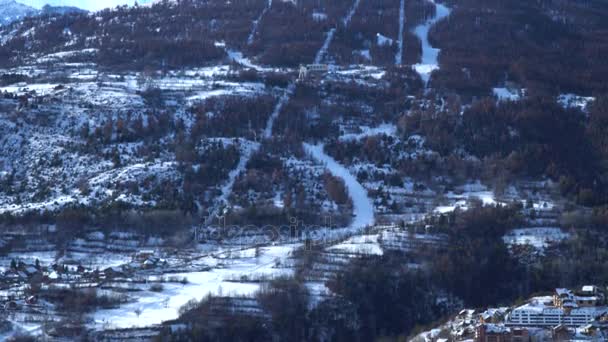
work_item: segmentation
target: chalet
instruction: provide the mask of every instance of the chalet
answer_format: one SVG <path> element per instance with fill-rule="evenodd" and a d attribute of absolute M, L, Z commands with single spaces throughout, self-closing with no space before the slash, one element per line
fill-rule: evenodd
<path fill-rule="evenodd" d="M 565 325 L 561 324 L 556 326 L 551 329 L 551 333 L 552 341 L 570 341 L 571 339 L 572 333 Z"/>
<path fill-rule="evenodd" d="M 153 250 L 140 250 L 133 256 L 133 260 L 138 262 L 142 263 L 148 259 L 154 257 L 155 253 L 155 251 Z"/>
<path fill-rule="evenodd" d="M 533 339 L 528 329 L 524 328 L 511 328 L 507 327 L 502 324 L 483 324 L 479 325 L 475 335 L 475 342 L 531 342 Z"/>
<path fill-rule="evenodd" d="M 511 328 L 511 342 L 528 342 L 532 340 L 532 337 L 531 337 L 528 329 L 524 328 Z"/>
<path fill-rule="evenodd" d="M 103 271 L 106 278 L 110 279 L 113 278 L 117 277 L 124 276 L 124 273 L 122 269 L 118 267 L 110 267 L 108 268 L 107 268 Z"/>
<path fill-rule="evenodd" d="M 482 324 L 478 326 L 475 336 L 475 342 L 511 342 L 511 329 L 501 324 Z"/>
<path fill-rule="evenodd" d="M 14 310 L 18 309 L 18 305 L 17 302 L 13 301 L 9 301 L 4 305 L 4 309 L 7 310 Z"/>
<path fill-rule="evenodd" d="M 498 323 L 504 321 L 505 316 L 507 312 L 507 308 L 501 308 L 497 309 L 493 308 L 485 311 L 479 315 L 480 322 L 483 323 Z"/>
<path fill-rule="evenodd" d="M 604 302 L 604 296 L 596 286 L 587 285 L 589 286 L 583 286 L 581 290 L 576 293 L 568 289 L 558 287 L 553 295 L 553 306 L 560 308 L 571 309 L 579 307 L 594 307 Z"/>
<path fill-rule="evenodd" d="M 39 271 L 35 266 L 34 266 L 30 265 L 23 268 L 24 273 L 29 277 L 34 275 L 40 272 Z"/>
<path fill-rule="evenodd" d="M 38 297 L 34 295 L 30 295 L 32 296 L 28 296 L 25 301 L 27 305 L 33 305 L 37 304 L 38 300 Z"/>

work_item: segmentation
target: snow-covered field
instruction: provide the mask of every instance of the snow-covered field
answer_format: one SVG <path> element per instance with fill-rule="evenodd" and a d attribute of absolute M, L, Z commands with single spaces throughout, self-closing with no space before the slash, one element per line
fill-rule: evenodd
<path fill-rule="evenodd" d="M 509 246 L 522 245 L 528 245 L 533 247 L 540 251 L 542 251 L 551 244 L 559 242 L 568 239 L 570 235 L 559 228 L 551 227 L 537 227 L 533 228 L 523 228 L 515 229 L 509 232 L 503 237 L 503 241 Z"/>
<path fill-rule="evenodd" d="M 500 101 L 515 101 L 520 100 L 522 96 L 521 91 L 503 87 L 496 87 L 498 88 L 493 88 L 493 93 L 496 98 Z"/>
<path fill-rule="evenodd" d="M 359 254 L 382 255 L 383 251 L 378 240 L 380 235 L 357 235 L 359 236 L 354 236 L 339 244 L 329 247 L 328 250 L 333 251 L 338 251 L 346 253 Z"/>
<path fill-rule="evenodd" d="M 171 273 L 149 276 L 148 281 L 152 284 L 162 278 L 174 278 L 178 280 L 187 279 L 184 283 L 178 281 L 162 283 L 163 290 L 158 292 L 147 290 L 138 291 L 130 295 L 132 301 L 115 309 L 101 310 L 97 311 L 93 314 L 94 326 L 98 328 L 113 329 L 140 327 L 155 325 L 178 317 L 180 307 L 192 300 L 200 300 L 209 295 L 253 296 L 260 286 L 259 280 L 292 274 L 292 269 L 286 264 L 292 252 L 302 245 L 288 245 L 253 248 L 214 255 L 195 261 L 201 267 L 211 267 L 208 271 L 183 272 Z"/>

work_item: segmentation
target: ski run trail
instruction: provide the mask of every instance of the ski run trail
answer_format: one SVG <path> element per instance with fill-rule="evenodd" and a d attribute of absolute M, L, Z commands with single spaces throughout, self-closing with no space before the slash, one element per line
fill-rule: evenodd
<path fill-rule="evenodd" d="M 440 49 L 432 47 L 428 39 L 429 31 L 432 26 L 449 15 L 451 10 L 445 6 L 437 3 L 433 0 L 429 0 L 434 4 L 435 4 L 436 10 L 435 16 L 429 19 L 424 23 L 416 27 L 414 30 L 415 35 L 420 39 L 422 46 L 422 58 L 420 63 L 414 65 L 414 68 L 421 77 L 426 86 L 427 85 L 433 71 L 439 69 L 438 57 Z"/>
<path fill-rule="evenodd" d="M 256 143 L 246 147 L 242 153 L 237 167 L 230 172 L 227 181 L 221 188 L 221 193 L 216 200 L 213 206 L 209 209 L 205 224 L 209 225 L 217 218 L 222 215 L 221 210 L 228 202 L 228 198 L 232 192 L 235 182 L 239 175 L 245 171 L 248 163 L 252 156 L 258 151 L 260 144 Z M 296 85 L 292 80 L 277 103 L 267 122 L 262 138 L 267 139 L 271 138 L 274 124 L 283 107 L 288 103 L 295 89 Z M 320 64 L 327 53 L 334 38 L 335 28 L 332 28 L 328 33 L 322 46 L 315 56 L 314 63 Z M 347 15 L 342 20 L 345 26 L 349 24 L 359 5 L 360 0 L 356 0 Z M 259 21 L 256 21 L 251 34 L 254 35 Z M 269 0 L 267 10 L 272 6 L 272 0 Z M 264 10 L 259 18 L 261 19 L 265 13 Z"/>
<path fill-rule="evenodd" d="M 253 23 L 252 29 L 248 37 L 247 43 L 248 45 L 252 45 L 254 41 L 255 37 L 255 35 L 257 32 L 259 24 L 263 18 L 264 16 L 270 9 L 272 5 L 273 0 L 268 0 L 267 6 L 265 7 L 259 16 Z"/>
<path fill-rule="evenodd" d="M 342 179 L 352 200 L 354 218 L 350 225 L 348 230 L 354 233 L 374 224 L 374 209 L 373 204 L 368 195 L 367 191 L 348 170 L 324 152 L 324 144 L 313 145 L 304 143 L 304 149 L 317 161 L 325 165 L 325 166 L 333 176 Z"/>
<path fill-rule="evenodd" d="M 321 48 L 318 52 L 314 60 L 314 64 L 320 64 L 325 56 L 334 38 L 336 28 L 332 28 L 328 33 L 324 42 Z M 348 13 L 342 21 L 345 27 L 349 25 L 354 15 L 360 4 L 360 0 L 355 0 L 354 4 L 350 9 Z"/>
<path fill-rule="evenodd" d="M 399 19 L 399 23 L 398 44 L 398 50 L 395 57 L 395 65 L 399 65 L 402 64 L 403 56 L 404 39 L 405 19 L 405 0 L 400 1 Z"/>

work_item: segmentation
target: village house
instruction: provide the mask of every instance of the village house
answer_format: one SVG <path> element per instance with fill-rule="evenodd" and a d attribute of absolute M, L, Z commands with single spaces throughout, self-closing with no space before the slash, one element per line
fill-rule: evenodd
<path fill-rule="evenodd" d="M 498 323 L 503 322 L 507 312 L 508 308 L 492 308 L 487 310 L 480 314 L 479 319 L 481 323 Z"/>
<path fill-rule="evenodd" d="M 604 295 L 597 286 L 588 285 L 582 287 L 580 291 L 576 292 L 563 288 L 557 288 L 553 296 L 553 306 L 560 308 L 592 307 L 593 307 L 604 303 Z"/>
<path fill-rule="evenodd" d="M 480 324 L 477 328 L 475 336 L 475 342 L 530 342 L 538 340 L 538 338 L 533 338 L 528 329 L 526 328 L 521 328 L 507 327 L 503 324 L 491 324 Z"/>
<path fill-rule="evenodd" d="M 572 335 L 570 330 L 565 326 L 565 325 L 561 324 L 552 328 L 551 331 L 552 340 L 555 341 L 570 341 Z"/>
<path fill-rule="evenodd" d="M 608 307 L 603 306 L 604 300 L 604 296 L 602 292 L 598 287 L 592 286 L 583 286 L 580 291 L 575 292 L 569 289 L 561 288 L 556 289 L 551 297 L 538 297 L 534 298 L 529 302 L 512 310 L 507 317 L 506 324 L 510 326 L 531 327 L 555 327 L 561 325 L 568 327 L 577 327 L 589 324 L 608 313 Z"/>

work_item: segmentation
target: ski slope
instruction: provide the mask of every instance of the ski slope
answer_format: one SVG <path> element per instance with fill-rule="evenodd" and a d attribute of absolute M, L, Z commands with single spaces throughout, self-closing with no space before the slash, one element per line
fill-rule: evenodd
<path fill-rule="evenodd" d="M 442 4 L 437 4 L 434 0 L 430 0 L 435 4 L 436 10 L 435 16 L 424 23 L 416 27 L 414 30 L 415 35 L 420 39 L 422 46 L 422 55 L 421 62 L 414 65 L 414 69 L 419 73 L 426 86 L 433 71 L 439 69 L 438 57 L 439 55 L 440 49 L 432 47 L 428 39 L 429 32 L 431 27 L 441 20 L 449 16 L 451 10 Z"/>
<path fill-rule="evenodd" d="M 373 203 L 369 197 L 367 191 L 348 170 L 337 162 L 330 156 L 325 153 L 323 144 L 311 145 L 304 142 L 304 150 L 308 153 L 317 161 L 325 165 L 332 175 L 343 180 L 353 203 L 353 211 L 354 217 L 349 227 L 353 230 L 359 230 L 375 223 Z"/>
<path fill-rule="evenodd" d="M 395 65 L 399 65 L 402 63 L 403 57 L 404 38 L 405 18 L 405 0 L 400 1 L 399 19 L 399 23 L 398 44 L 398 49 L 395 58 Z"/>

